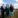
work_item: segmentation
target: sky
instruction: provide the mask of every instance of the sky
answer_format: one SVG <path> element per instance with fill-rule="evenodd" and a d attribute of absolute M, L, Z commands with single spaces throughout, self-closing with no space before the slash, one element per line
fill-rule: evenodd
<path fill-rule="evenodd" d="M 4 3 L 15 3 L 13 4 L 18 3 L 18 0 L 3 0 Z"/>
<path fill-rule="evenodd" d="M 18 0 L 0 0 L 0 6 L 1 6 L 3 2 L 5 4 L 10 3 L 8 4 L 13 3 L 14 7 L 14 8 L 18 8 Z M 17 5 L 17 6 L 16 7 L 16 5 Z"/>
<path fill-rule="evenodd" d="M 3 0 L 4 3 L 16 3 L 16 1 L 14 0 Z"/>
<path fill-rule="evenodd" d="M 14 7 L 14 8 L 18 8 L 18 0 L 5 0 L 2 2 L 7 3 L 13 3 Z"/>

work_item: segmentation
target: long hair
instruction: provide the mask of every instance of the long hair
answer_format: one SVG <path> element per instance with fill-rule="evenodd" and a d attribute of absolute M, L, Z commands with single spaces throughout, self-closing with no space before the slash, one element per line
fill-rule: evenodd
<path fill-rule="evenodd" d="M 13 11 L 13 7 L 14 6 L 10 5 L 10 11 L 14 12 Z"/>

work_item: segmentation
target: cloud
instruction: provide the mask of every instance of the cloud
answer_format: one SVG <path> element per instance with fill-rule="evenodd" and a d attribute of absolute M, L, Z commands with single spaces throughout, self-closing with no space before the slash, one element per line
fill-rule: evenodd
<path fill-rule="evenodd" d="M 18 2 L 18 0 L 15 1 Z"/>
<path fill-rule="evenodd" d="M 17 9 L 18 9 L 18 4 L 14 4 L 14 8 Z"/>
<path fill-rule="evenodd" d="M 0 7 L 2 4 L 2 0 L 0 0 Z"/>

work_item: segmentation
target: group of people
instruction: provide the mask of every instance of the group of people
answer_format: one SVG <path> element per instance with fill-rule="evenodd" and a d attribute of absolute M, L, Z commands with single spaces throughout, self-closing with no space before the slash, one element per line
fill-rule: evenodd
<path fill-rule="evenodd" d="M 4 13 L 6 10 L 6 14 L 7 16 L 11 16 L 10 13 L 11 12 L 13 12 L 13 6 L 11 4 L 9 8 L 9 5 L 7 4 L 4 10 L 3 6 L 1 6 L 1 8 L 2 18 L 4 18 Z M 3 3 L 3 5 L 4 5 L 4 4 Z"/>

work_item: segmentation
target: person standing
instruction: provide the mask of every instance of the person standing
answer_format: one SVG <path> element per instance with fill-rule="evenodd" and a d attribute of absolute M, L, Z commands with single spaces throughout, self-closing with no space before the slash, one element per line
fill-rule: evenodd
<path fill-rule="evenodd" d="M 14 9 L 12 5 L 10 5 L 10 7 L 9 14 L 10 18 L 13 16 L 13 9 Z"/>
<path fill-rule="evenodd" d="M 4 5 L 4 3 L 1 7 L 2 18 L 4 18 L 4 11 L 5 11 L 3 7 Z"/>
<path fill-rule="evenodd" d="M 6 15 L 9 16 L 9 4 L 6 4 Z"/>

